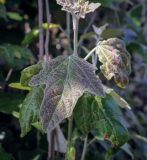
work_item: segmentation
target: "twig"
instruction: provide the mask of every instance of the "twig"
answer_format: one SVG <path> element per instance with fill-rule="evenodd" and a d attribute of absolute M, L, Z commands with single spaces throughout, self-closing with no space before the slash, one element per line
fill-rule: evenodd
<path fill-rule="evenodd" d="M 75 15 L 74 14 L 72 15 L 73 19 L 73 24 L 74 38 L 74 51 L 73 55 L 79 56 L 78 55 L 77 51 L 78 49 L 78 43 L 77 45 L 78 41 L 78 32 L 79 22 L 79 18 Z"/>
<path fill-rule="evenodd" d="M 72 116 L 68 118 L 68 144 L 70 144 L 71 140 L 72 133 L 73 119 L 73 114 Z"/>
<path fill-rule="evenodd" d="M 83 34 L 87 33 L 87 32 L 91 26 L 96 16 L 96 14 L 94 13 L 90 21 L 87 26 L 84 30 Z M 78 43 L 78 47 L 79 46 L 82 44 L 83 40 L 84 39 L 80 39 Z"/>
<path fill-rule="evenodd" d="M 49 42 L 50 38 L 49 40 L 50 36 L 50 32 L 49 28 L 48 26 L 47 28 L 46 33 L 45 46 L 45 53 L 47 60 L 49 57 Z M 51 22 L 51 18 L 49 4 L 48 0 L 45 0 L 46 7 L 46 11 L 47 23 L 49 27 L 50 22 Z"/>
<path fill-rule="evenodd" d="M 92 49 L 84 59 L 84 60 L 88 60 L 88 59 L 96 49 L 96 47 Z"/>
<path fill-rule="evenodd" d="M 39 58 L 40 60 L 43 59 L 44 49 L 44 39 L 43 26 L 42 27 L 43 21 L 43 1 L 42 0 L 38 0 L 39 15 L 38 15 L 39 29 Z"/>
<path fill-rule="evenodd" d="M 68 41 L 68 53 L 69 51 L 68 55 L 70 53 L 71 55 L 72 51 L 71 46 L 70 31 L 70 21 L 71 23 L 70 16 L 70 15 L 67 11 L 66 16 L 66 23 L 67 29 L 67 33 L 68 37 L 67 35 Z"/>
<path fill-rule="evenodd" d="M 87 135 L 84 140 L 83 152 L 82 153 L 81 160 L 84 160 L 85 159 L 86 151 L 87 147 L 88 135 Z"/>

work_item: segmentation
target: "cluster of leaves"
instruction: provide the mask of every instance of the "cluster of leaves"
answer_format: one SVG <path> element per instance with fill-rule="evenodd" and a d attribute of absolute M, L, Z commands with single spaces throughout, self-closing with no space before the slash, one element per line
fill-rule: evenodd
<path fill-rule="evenodd" d="M 103 86 L 99 78 L 95 74 L 95 67 L 82 59 L 72 56 L 62 56 L 54 59 L 49 62 L 40 62 L 23 70 L 21 74 L 20 83 L 16 83 L 10 84 L 10 87 L 30 91 L 23 102 L 24 96 L 20 94 L 5 94 L 0 97 L 0 112 L 12 114 L 19 119 L 21 128 L 21 136 L 24 137 L 31 129 L 31 125 L 40 130 L 41 130 L 41 121 L 43 122 L 44 130 L 49 130 L 53 128 L 65 118 L 70 116 L 73 110 L 74 112 L 74 118 L 77 129 L 84 136 L 89 133 L 97 140 L 108 140 L 113 144 L 109 154 L 113 154 L 121 146 L 128 140 L 128 133 L 126 127 L 121 123 L 124 121 L 119 106 L 123 108 L 130 108 L 127 102 L 114 91 Z M 134 52 L 140 52 L 144 58 L 145 54 L 145 44 L 141 32 L 140 16 L 138 16 L 141 7 L 137 6 L 125 14 L 118 6 L 120 4 L 125 4 L 121 2 L 124 2 L 129 4 L 133 2 L 127 0 L 102 0 L 98 1 L 104 6 L 103 10 L 106 16 L 110 15 L 110 19 L 101 18 L 101 25 L 106 22 L 110 23 L 110 28 L 104 30 L 101 36 L 102 39 L 109 39 L 104 41 L 101 40 L 96 47 L 96 54 L 98 55 L 100 63 L 100 68 L 105 77 L 109 80 L 113 78 L 118 86 L 122 88 L 128 83 L 128 76 L 130 72 L 130 58 L 122 41 L 112 37 L 120 37 L 124 39 L 130 52 L 134 54 Z M 0 51 L 0 59 L 4 62 L 1 64 L 7 68 L 20 69 L 31 63 L 34 58 L 28 49 L 14 45 L 2 44 Z M 145 140 L 140 136 L 135 136 L 135 133 L 133 129 L 131 139 L 136 145 L 136 149 L 132 150 L 136 157 L 146 157 L 145 151 L 140 155 L 138 150 L 145 150 L 146 146 Z M 39 31 L 36 27 L 31 32 L 27 34 L 22 42 L 22 44 L 26 46 L 31 44 L 38 37 Z M 102 154 L 94 144 L 88 149 L 87 159 L 95 159 L 99 156 L 103 160 Z M 70 160 L 75 158 L 77 151 L 74 144 L 68 148 L 68 155 Z M 92 40 L 96 33 L 90 30 L 90 31 L 82 35 L 80 40 Z M 5 13 L 0 15 L 14 19 L 13 16 L 8 16 L 9 14 L 4 5 L 5 2 L 2 0 L 0 7 L 0 12 Z M 129 156 L 133 158 L 129 144 L 122 147 L 122 148 Z M 59 25 L 51 24 L 52 26 L 44 24 L 43 28 L 46 29 L 48 28 L 55 29 L 61 28 Z M 4 151 L 4 149 L 0 148 L 0 154 L 11 159 L 12 157 Z M 107 150 L 107 144 L 96 141 L 97 144 Z M 144 116 L 140 112 L 141 120 L 145 125 Z M 120 153 L 123 156 L 119 156 L 118 159 L 127 159 L 125 155 Z M 135 121 L 133 118 L 133 124 L 138 125 L 135 117 Z M 123 17 L 120 21 L 118 26 L 118 18 Z M 127 97 L 130 93 L 130 91 L 126 90 Z M 97 89 L 91 85 L 96 83 Z M 136 105 L 131 98 L 131 104 Z M 128 128 L 130 119 L 126 123 Z M 104 95 L 104 91 L 106 96 L 104 98 L 100 97 Z M 76 10 L 76 14 L 79 14 L 79 10 Z M 72 137 L 75 144 L 75 139 L 78 138 Z M 95 146 L 95 153 L 93 153 L 93 149 Z M 36 160 L 40 158 L 35 155 Z M 94 47 L 89 43 L 90 48 Z M 125 111 L 128 114 L 132 111 Z M 93 23 L 97 26 L 97 21 Z M 94 83 L 91 77 L 94 77 Z M 134 117 L 131 114 L 129 118 Z M 140 35 L 138 39 L 136 35 Z M 139 127 L 134 127 L 138 130 Z M 78 136 L 78 135 L 75 131 L 75 135 Z M 39 112 L 41 108 L 41 114 Z M 57 14 L 53 11 L 54 14 Z"/>

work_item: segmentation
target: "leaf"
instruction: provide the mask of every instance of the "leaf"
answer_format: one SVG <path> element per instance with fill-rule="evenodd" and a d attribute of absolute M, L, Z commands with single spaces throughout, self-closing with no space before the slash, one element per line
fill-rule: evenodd
<path fill-rule="evenodd" d="M 131 71 L 130 62 L 130 56 L 126 49 L 125 45 L 122 40 L 121 40 L 117 38 L 110 38 L 110 39 L 102 41 L 99 42 L 96 49 L 96 52 L 99 58 L 99 60 L 102 64 L 100 68 L 105 77 L 109 80 L 113 78 L 111 77 L 114 77 L 114 80 L 119 87 L 123 88 L 127 85 L 129 80 L 128 77 Z"/>
<path fill-rule="evenodd" d="M 109 94 L 118 105 L 123 108 L 131 109 L 130 105 L 120 96 L 118 96 L 120 95 L 116 93 L 113 89 L 109 88 L 108 88 L 105 90 L 107 94 Z"/>
<path fill-rule="evenodd" d="M 9 84 L 9 87 L 22 90 L 29 90 L 30 92 L 31 88 L 32 87 L 23 86 L 19 83 L 13 83 Z"/>
<path fill-rule="evenodd" d="M 9 153 L 8 153 L 3 149 L 1 143 L 0 145 L 0 156 L 1 160 L 9 160 L 13 159 L 12 155 Z"/>
<path fill-rule="evenodd" d="M 34 28 L 32 31 L 26 34 L 23 41 L 22 40 L 22 45 L 27 45 L 31 43 L 39 37 L 39 29 L 38 28 Z M 59 28 L 60 25 L 51 23 L 48 25 L 48 23 L 43 23 L 43 25 L 42 25 L 44 30 L 47 30 L 48 28 L 51 29 L 55 28 Z"/>
<path fill-rule="evenodd" d="M 0 91 L 0 112 L 7 114 L 11 114 L 15 111 L 19 111 L 19 107 L 23 101 L 25 97 L 23 97 L 25 96 L 17 93 L 14 94 L 10 93 L 1 93 Z"/>
<path fill-rule="evenodd" d="M 37 86 L 42 84 L 46 84 L 46 87 L 40 113 L 43 126 L 44 130 L 48 130 L 49 131 L 53 129 L 64 119 L 71 116 L 74 108 L 80 96 L 81 97 L 82 96 L 84 92 L 90 92 L 90 93 L 95 95 L 104 96 L 104 93 L 102 84 L 98 77 L 96 77 L 95 72 L 96 68 L 93 67 L 93 65 L 82 59 L 72 55 L 70 56 L 60 56 L 50 61 L 46 62 L 44 62 L 43 68 L 38 75 L 34 76 L 30 82 L 30 86 Z"/>
<path fill-rule="evenodd" d="M 89 1 L 78 1 L 73 3 L 72 1 L 70 2 L 71 1 L 55 0 L 58 2 L 56 3 L 62 6 L 62 10 L 66 11 L 72 14 L 72 15 L 74 14 L 80 18 L 85 18 L 86 14 L 91 13 L 89 12 L 94 12 L 95 10 L 101 6 L 101 4 L 99 3 L 89 3 Z"/>
<path fill-rule="evenodd" d="M 53 145 L 55 145 L 55 149 L 57 152 L 64 153 L 65 155 L 67 148 L 67 140 L 66 140 L 62 131 L 60 127 L 61 126 L 57 126 L 55 130 L 55 138 L 54 136 L 55 140 L 55 144 Z M 51 136 L 52 132 L 51 132 L 47 134 L 48 142 L 51 142 L 52 134 Z"/>
<path fill-rule="evenodd" d="M 20 118 L 19 118 L 21 129 L 21 137 L 24 137 L 31 129 L 31 124 L 36 122 L 39 121 L 39 113 L 40 107 L 43 97 L 43 86 L 38 86 L 40 87 L 34 87 L 29 93 L 26 97 L 24 101 L 20 110 Z"/>
<path fill-rule="evenodd" d="M 28 86 L 29 81 L 30 81 L 33 76 L 39 73 L 39 72 L 42 68 L 42 62 L 38 62 L 37 64 L 30 66 L 24 69 L 21 73 L 20 83 L 24 86 Z"/>
<path fill-rule="evenodd" d="M 28 49 L 24 47 L 21 47 L 17 45 L 7 44 L 4 44 L 0 45 L 0 59 L 7 67 L 12 68 L 16 70 L 19 69 L 19 70 L 23 68 L 27 65 L 28 65 L 32 62 L 36 60 L 35 59 L 31 51 Z"/>
<path fill-rule="evenodd" d="M 2 2 L 0 5 L 0 19 L 8 20 L 7 19 L 7 15 L 6 8 L 3 4 Z"/>
<path fill-rule="evenodd" d="M 19 13 L 15 12 L 7 12 L 7 14 L 8 18 L 14 20 L 18 21 L 22 21 L 23 19 L 23 18 Z"/>
<path fill-rule="evenodd" d="M 97 96 L 94 96 L 87 94 L 82 97 L 79 100 L 75 108 L 74 116 L 76 124 L 79 130 L 84 134 L 86 134 L 90 132 L 95 130 L 96 131 L 96 135 L 112 142 L 114 148 L 117 148 L 123 145 L 128 139 L 128 132 L 127 130 L 121 122 L 121 113 L 118 106 L 117 105 L 110 96 L 106 96 L 104 99 Z"/>

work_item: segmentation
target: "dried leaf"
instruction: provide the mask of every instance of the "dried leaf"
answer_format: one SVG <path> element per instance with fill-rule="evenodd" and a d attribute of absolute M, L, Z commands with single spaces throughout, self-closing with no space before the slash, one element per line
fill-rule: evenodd
<path fill-rule="evenodd" d="M 99 60 L 102 64 L 100 68 L 105 77 L 109 80 L 113 77 L 114 77 L 114 80 L 119 87 L 123 88 L 127 85 L 129 80 L 128 77 L 128 76 L 131 71 L 130 62 L 130 58 L 129 54 L 126 49 L 125 45 L 122 40 L 121 40 L 117 38 L 110 38 L 110 39 L 102 41 L 99 42 L 97 47 L 96 52 L 98 54 L 99 58 Z"/>
<path fill-rule="evenodd" d="M 36 85 L 46 84 L 46 87 L 40 113 L 42 121 L 43 127 L 45 130 L 49 130 L 49 131 L 53 129 L 64 119 L 71 116 L 74 108 L 80 96 L 81 97 L 82 96 L 84 92 L 90 92 L 90 93 L 95 95 L 104 96 L 104 93 L 102 84 L 98 77 L 96 77 L 95 72 L 96 68 L 93 67 L 93 65 L 82 59 L 72 55 L 70 56 L 60 56 L 48 62 L 45 62 L 43 68 L 38 75 L 34 76 L 30 82 L 31 87 L 32 86 L 38 86 Z"/>

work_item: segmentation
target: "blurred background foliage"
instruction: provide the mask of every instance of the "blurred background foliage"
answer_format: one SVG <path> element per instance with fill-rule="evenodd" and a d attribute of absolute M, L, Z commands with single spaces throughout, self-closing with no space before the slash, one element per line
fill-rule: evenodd
<path fill-rule="evenodd" d="M 11 83 L 19 81 L 21 70 L 26 67 L 37 62 L 38 54 L 38 35 L 39 31 L 37 25 L 37 0 L 0 0 L 0 160 L 9 160 L 13 159 L 20 160 L 42 160 L 46 159 L 48 151 L 46 136 L 33 127 L 29 133 L 24 138 L 20 138 L 21 131 L 18 119 L 19 115 L 18 114 L 23 100 L 28 91 L 21 91 L 8 85 Z M 133 159 L 138 160 L 143 160 L 147 159 L 147 79 L 147 0 L 90 0 L 94 2 L 99 2 L 103 5 L 93 14 L 89 14 L 86 19 L 81 21 L 79 35 L 79 49 L 81 56 L 85 55 L 84 45 L 89 50 L 94 47 L 95 41 L 94 37 L 95 35 L 92 25 L 99 27 L 108 23 L 107 27 L 102 34 L 102 38 L 105 39 L 113 37 L 117 37 L 124 40 L 131 55 L 132 71 L 129 84 L 125 90 L 121 90 L 114 86 L 113 82 L 104 82 L 108 85 L 115 89 L 118 93 L 124 97 L 131 106 L 132 110 L 123 110 L 123 120 L 129 131 L 130 135 L 128 143 L 124 145 L 114 158 L 114 160 L 129 160 Z M 51 42 L 50 40 L 49 53 L 50 57 L 55 57 L 62 54 L 67 54 L 68 46 L 68 40 L 62 29 L 66 30 L 66 13 L 61 11 L 55 0 L 52 0 L 50 4 L 51 15 L 53 24 L 49 25 L 51 35 L 50 36 Z M 96 159 L 103 160 L 107 149 L 107 142 L 101 141 L 99 136 L 94 142 L 96 143 L 91 144 L 87 151 L 86 160 L 94 160 Z M 76 144 L 79 149 L 77 155 L 77 160 L 81 152 L 82 141 L 79 139 L 77 144 Z M 67 127 L 66 124 L 63 128 L 65 135 L 67 135 L 66 131 Z M 44 22 L 43 29 L 47 30 L 47 26 Z M 91 24 L 91 27 L 86 27 Z M 62 159 L 60 154 L 60 160 Z"/>

